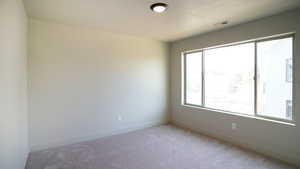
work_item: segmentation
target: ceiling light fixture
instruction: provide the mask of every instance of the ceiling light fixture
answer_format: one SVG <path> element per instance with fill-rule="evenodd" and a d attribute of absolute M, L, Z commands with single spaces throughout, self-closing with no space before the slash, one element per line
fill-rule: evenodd
<path fill-rule="evenodd" d="M 224 21 L 220 23 L 223 25 L 227 25 L 228 23 L 228 21 Z"/>
<path fill-rule="evenodd" d="M 151 10 L 157 13 L 161 13 L 165 11 L 167 9 L 168 5 L 165 3 L 155 3 L 151 5 L 150 8 Z"/>
<path fill-rule="evenodd" d="M 224 21 L 215 23 L 214 26 L 224 26 L 230 23 L 228 22 L 230 21 L 226 20 Z"/>

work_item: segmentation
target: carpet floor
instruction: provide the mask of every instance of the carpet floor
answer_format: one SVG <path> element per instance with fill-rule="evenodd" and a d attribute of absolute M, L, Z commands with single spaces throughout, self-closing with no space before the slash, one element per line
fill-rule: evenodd
<path fill-rule="evenodd" d="M 61 147 L 30 153 L 26 169 L 295 169 L 297 168 L 273 159 L 268 158 L 259 154 L 236 147 L 209 137 L 190 132 L 168 125 L 155 127 L 118 135 L 111 136 L 99 139 Z"/>

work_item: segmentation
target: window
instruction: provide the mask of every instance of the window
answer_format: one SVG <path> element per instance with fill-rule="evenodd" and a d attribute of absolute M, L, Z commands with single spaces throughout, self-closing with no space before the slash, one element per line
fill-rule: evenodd
<path fill-rule="evenodd" d="M 254 85 L 253 81 L 254 71 L 254 43 L 245 44 L 225 47 L 207 50 L 205 52 L 205 106 L 211 108 L 224 110 L 233 112 L 237 112 L 249 114 L 254 111 L 254 98 L 253 89 Z"/>
<path fill-rule="evenodd" d="M 202 75 L 201 77 L 202 71 L 202 52 L 198 52 L 196 53 L 192 53 L 185 55 L 187 56 L 186 65 L 186 103 L 194 105 L 202 105 Z"/>
<path fill-rule="evenodd" d="M 292 59 L 293 47 L 293 38 L 286 38 L 284 39 L 280 39 L 268 41 L 258 42 L 257 45 L 257 102 L 257 114 L 264 116 L 268 116 L 273 117 L 284 119 L 288 119 L 286 110 L 286 100 L 292 100 L 292 83 L 288 82 L 287 81 L 287 76 L 292 76 L 292 72 L 287 73 L 286 71 L 292 71 L 287 69 L 291 69 L 291 68 L 286 68 L 287 60 Z M 292 63 L 289 61 L 289 66 L 291 67 Z M 291 80 L 290 77 L 288 79 Z"/>
<path fill-rule="evenodd" d="M 293 35 L 279 37 L 268 39 L 258 40 L 250 42 L 200 50 L 196 52 L 184 53 L 184 104 L 203 107 L 218 110 L 268 118 L 272 118 L 286 120 L 292 120 L 292 77 Z"/>

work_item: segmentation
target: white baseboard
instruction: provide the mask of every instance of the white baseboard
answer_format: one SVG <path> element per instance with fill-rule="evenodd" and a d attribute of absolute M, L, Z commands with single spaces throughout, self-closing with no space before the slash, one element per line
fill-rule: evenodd
<path fill-rule="evenodd" d="M 32 151 L 31 152 L 43 150 L 50 148 L 56 147 L 73 144 L 86 141 L 97 139 L 104 137 L 110 136 L 118 134 L 125 133 L 132 131 L 138 130 L 151 127 L 160 125 L 167 124 L 168 121 L 164 119 L 165 120 L 158 120 L 140 124 L 135 124 L 131 125 L 121 128 L 113 130 L 103 131 L 96 133 L 89 134 L 84 136 L 75 137 L 69 138 L 71 137 L 66 138 L 62 138 L 58 140 L 52 140 L 46 143 L 42 144 L 31 145 L 30 149 Z"/>

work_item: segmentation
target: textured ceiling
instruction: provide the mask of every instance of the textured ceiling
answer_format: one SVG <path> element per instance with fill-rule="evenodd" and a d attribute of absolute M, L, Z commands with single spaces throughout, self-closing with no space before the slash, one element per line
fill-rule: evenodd
<path fill-rule="evenodd" d="M 207 32 L 238 24 L 279 13 L 300 6 L 300 0 L 162 0 L 158 2 L 165 2 L 169 4 L 169 8 L 166 12 L 161 14 L 154 13 L 148 8 L 152 3 L 159 1 L 147 0 L 24 0 L 26 8 L 30 17 L 58 23 L 72 24 L 76 24 L 100 28 L 104 30 L 109 31 L 141 36 L 154 39 L 166 41 L 172 41 L 188 37 L 193 35 Z M 225 26 L 217 23 L 224 21 L 228 20 L 229 24 Z"/>

